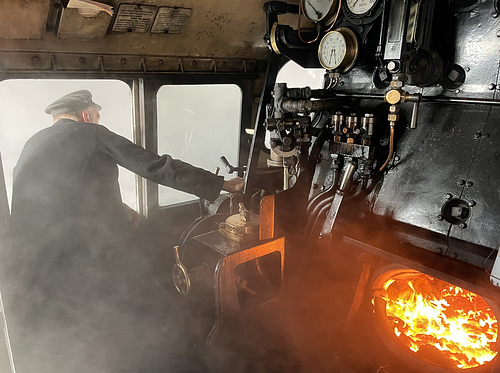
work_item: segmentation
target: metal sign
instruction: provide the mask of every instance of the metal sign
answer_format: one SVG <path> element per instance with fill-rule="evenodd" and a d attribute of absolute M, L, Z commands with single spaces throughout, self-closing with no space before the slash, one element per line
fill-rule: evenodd
<path fill-rule="evenodd" d="M 192 14 L 192 9 L 188 8 L 170 7 L 160 7 L 157 14 L 152 27 L 151 33 L 180 34 L 182 31 Z"/>
<path fill-rule="evenodd" d="M 157 7 L 137 4 L 121 4 L 118 10 L 112 29 L 113 32 L 125 32 L 148 33 L 155 16 Z"/>

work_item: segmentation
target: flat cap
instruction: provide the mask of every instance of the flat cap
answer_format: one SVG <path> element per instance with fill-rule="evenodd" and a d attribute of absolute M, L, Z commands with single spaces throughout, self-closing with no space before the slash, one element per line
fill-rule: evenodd
<path fill-rule="evenodd" d="M 86 90 L 79 90 L 74 92 L 73 92 L 66 95 L 48 105 L 45 110 L 46 113 L 54 116 L 67 113 L 71 113 L 86 109 L 94 104 L 99 111 L 103 108 L 92 101 L 92 95 L 90 91 Z"/>

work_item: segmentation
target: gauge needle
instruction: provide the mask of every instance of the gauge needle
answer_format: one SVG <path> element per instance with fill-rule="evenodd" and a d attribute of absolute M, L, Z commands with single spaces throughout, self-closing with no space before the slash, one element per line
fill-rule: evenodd
<path fill-rule="evenodd" d="M 318 18 L 319 19 L 320 19 L 322 15 L 312 4 L 309 0 L 307 0 L 308 5 L 309 4 L 316 14 Z"/>

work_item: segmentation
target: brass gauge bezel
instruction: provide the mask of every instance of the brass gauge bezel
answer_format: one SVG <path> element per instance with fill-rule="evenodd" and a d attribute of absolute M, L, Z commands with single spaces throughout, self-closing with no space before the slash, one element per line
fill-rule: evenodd
<path fill-rule="evenodd" d="M 331 5 L 330 6 L 328 11 L 320 18 L 321 17 L 314 18 L 309 15 L 309 17 L 306 13 L 305 8 L 305 3 L 310 1 L 308 0 L 300 0 L 303 14 L 308 20 L 314 23 L 321 23 L 326 25 L 330 25 L 334 20 L 337 13 L 338 5 L 339 7 L 338 1 L 340 0 L 333 0 Z"/>
<path fill-rule="evenodd" d="M 318 59 L 320 63 L 325 69 L 330 70 L 341 70 L 342 74 L 348 72 L 354 65 L 356 61 L 358 54 L 358 41 L 356 36 L 353 31 L 346 27 L 342 27 L 331 31 L 325 34 L 321 40 L 318 49 Z M 325 41 L 330 38 L 333 33 L 340 34 L 343 39 L 345 43 L 346 49 L 341 61 L 341 62 L 333 66 L 328 66 L 322 57 L 322 52 L 325 47 Z"/>
<path fill-rule="evenodd" d="M 353 5 L 355 5 L 351 3 L 355 0 L 345 0 L 345 4 L 344 5 L 346 8 L 349 14 L 356 18 L 360 18 L 371 14 L 371 13 L 376 7 L 379 1 L 380 0 L 374 0 L 373 4 L 360 13 L 361 12 L 354 12 L 353 9 Z M 360 1 L 356 1 L 355 4 L 356 4 Z"/>
<path fill-rule="evenodd" d="M 270 33 L 270 44 L 273 51 L 277 54 L 281 54 L 281 52 L 278 47 L 277 40 L 277 30 L 278 24 L 279 23 L 275 22 L 272 27 Z"/>

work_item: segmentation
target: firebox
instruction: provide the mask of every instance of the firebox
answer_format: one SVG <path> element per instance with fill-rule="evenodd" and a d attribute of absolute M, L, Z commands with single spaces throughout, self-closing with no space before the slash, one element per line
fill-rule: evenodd
<path fill-rule="evenodd" d="M 386 272 L 376 279 L 373 286 L 373 297 L 374 311 L 377 316 L 381 333 L 386 333 L 396 344 L 401 346 L 401 353 L 410 353 L 432 365 L 465 370 L 485 366 L 497 356 L 498 324 L 494 311 L 487 301 L 477 294 L 445 281 L 433 277 L 415 270 L 400 269 Z"/>

